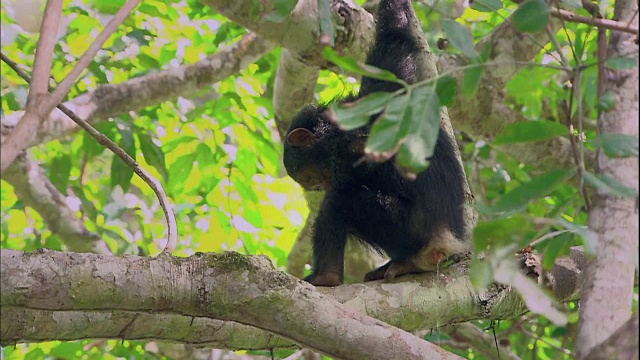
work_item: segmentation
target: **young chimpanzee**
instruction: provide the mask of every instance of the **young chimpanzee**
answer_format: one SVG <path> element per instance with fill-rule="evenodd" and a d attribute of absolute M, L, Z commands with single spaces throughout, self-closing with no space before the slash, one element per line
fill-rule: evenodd
<path fill-rule="evenodd" d="M 378 115 L 371 116 L 370 125 L 351 131 L 343 131 L 333 123 L 326 106 L 307 105 L 293 120 L 287 135 L 284 150 L 284 164 L 289 175 L 307 190 L 327 190 L 317 218 L 313 235 L 314 273 L 304 280 L 318 286 L 333 286 L 341 284 L 344 270 L 343 259 L 347 234 L 352 233 L 378 250 L 384 251 L 391 259 L 388 263 L 366 275 L 365 280 L 390 279 L 403 274 L 436 270 L 439 262 L 453 255 L 463 253 L 470 247 L 463 239 L 464 173 L 456 157 L 454 144 L 442 129 L 428 168 L 413 179 L 406 178 L 395 166 L 392 159 L 383 163 L 361 162 L 367 137 L 372 123 Z M 409 19 L 414 16 L 411 0 L 382 0 L 378 12 L 375 44 L 367 59 L 368 64 L 388 70 L 410 84 L 426 78 L 419 64 L 421 47 L 410 29 Z M 379 91 L 392 92 L 399 89 L 400 85 L 364 77 L 358 98 Z"/>

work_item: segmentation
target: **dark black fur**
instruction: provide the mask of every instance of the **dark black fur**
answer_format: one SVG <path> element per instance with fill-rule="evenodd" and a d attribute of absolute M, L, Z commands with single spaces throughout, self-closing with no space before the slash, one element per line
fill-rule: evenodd
<path fill-rule="evenodd" d="M 352 131 L 342 131 L 333 124 L 324 107 L 308 105 L 295 117 L 288 133 L 300 128 L 313 132 L 313 144 L 302 146 L 289 138 L 285 143 L 284 161 L 288 174 L 308 190 L 323 189 L 328 190 L 317 219 L 313 236 L 314 256 L 314 273 L 307 280 L 318 285 L 326 285 L 322 280 L 315 281 L 318 277 L 333 274 L 342 282 L 344 249 L 347 233 L 353 233 L 367 243 L 385 252 L 393 261 L 408 261 L 426 247 L 443 227 L 449 230 L 459 239 L 463 238 L 464 230 L 463 209 L 464 197 L 464 174 L 454 152 L 454 145 L 442 129 L 428 169 L 418 174 L 415 180 L 408 179 L 399 172 L 391 160 L 383 163 L 363 163 L 353 166 L 363 155 L 363 149 L 370 126 Z M 410 0 L 383 0 L 379 7 L 375 44 L 367 59 L 368 64 L 388 70 L 410 83 L 424 79 L 425 74 L 419 73 L 418 60 L 421 48 L 409 29 L 408 17 L 413 11 Z M 393 92 L 399 89 L 400 85 L 364 77 L 358 98 L 377 91 Z M 336 285 L 330 279 L 328 285 Z"/>

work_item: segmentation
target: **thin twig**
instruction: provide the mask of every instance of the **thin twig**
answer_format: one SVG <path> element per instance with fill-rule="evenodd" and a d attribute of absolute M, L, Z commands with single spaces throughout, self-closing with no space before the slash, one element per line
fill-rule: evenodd
<path fill-rule="evenodd" d="M 172 253 L 177 243 L 177 224 L 175 215 L 161 183 L 154 177 L 137 163 L 137 161 L 111 140 L 63 104 L 59 104 L 56 106 L 79 126 L 91 135 L 102 145 L 109 149 L 126 163 L 143 181 L 149 185 L 157 197 L 163 210 L 167 224 L 167 243 L 161 253 Z M 0 58 L 22 78 L 28 82 L 31 80 L 30 76 L 19 67 L 20 66 L 0 51 Z"/>
<path fill-rule="evenodd" d="M 633 26 L 630 24 L 625 24 L 617 21 L 606 19 L 595 18 L 587 17 L 575 14 L 566 10 L 555 8 L 551 8 L 550 13 L 552 16 L 572 22 L 582 23 L 595 26 L 601 28 L 620 31 L 630 33 L 636 35 L 639 33 L 638 27 Z"/>
<path fill-rule="evenodd" d="M 563 52 L 562 47 L 558 41 L 555 34 L 551 32 L 551 26 L 548 24 L 545 30 L 550 41 L 553 45 L 557 52 L 561 60 L 560 62 L 562 66 L 563 66 L 567 69 L 571 69 L 571 65 L 568 59 Z"/>
<path fill-rule="evenodd" d="M 591 206 L 586 187 L 583 180 L 584 166 L 580 167 L 581 160 L 578 148 L 576 141 L 574 132 L 575 130 L 572 121 L 571 111 L 573 100 L 574 88 L 572 85 L 571 94 L 570 93 L 571 100 L 568 105 L 565 100 L 561 105 L 563 109 L 566 124 L 569 130 L 569 137 L 574 164 L 578 167 L 576 168 L 578 179 L 580 192 L 585 202 L 585 207 L 589 213 L 591 209 Z"/>
<path fill-rule="evenodd" d="M 530 242 L 529 246 L 533 247 L 550 238 L 552 238 L 567 232 L 569 232 L 569 230 L 562 230 L 558 231 L 555 231 L 547 233 L 531 242 Z"/>
<path fill-rule="evenodd" d="M 572 87 L 575 88 L 575 93 L 577 104 L 578 135 L 579 147 L 579 155 L 580 157 L 578 165 L 578 170 L 580 178 L 580 187 L 581 187 L 587 213 L 591 213 L 591 205 L 590 201 L 584 180 L 584 173 L 586 172 L 584 160 L 584 156 L 585 148 L 584 149 L 585 136 L 583 126 L 583 113 L 582 90 L 582 71 L 578 70 L 575 78 L 575 82 Z"/>

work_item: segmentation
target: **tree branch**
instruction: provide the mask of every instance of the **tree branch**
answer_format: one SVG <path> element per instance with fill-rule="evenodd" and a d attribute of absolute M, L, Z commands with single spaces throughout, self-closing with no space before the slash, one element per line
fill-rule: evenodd
<path fill-rule="evenodd" d="M 358 348 L 392 334 L 400 335 L 379 322 L 359 314 L 366 314 L 408 331 L 434 328 L 470 320 L 511 318 L 526 311 L 521 300 L 509 287 L 493 285 L 480 292 L 474 291 L 467 276 L 467 264 L 461 263 L 442 270 L 439 274 L 431 273 L 400 277 L 400 281 L 345 285 L 334 288 L 315 288 L 284 273 L 275 271 L 266 258 L 242 256 L 234 253 L 198 255 L 187 258 L 162 259 L 133 256 L 118 257 L 89 254 L 64 253 L 42 250 L 32 253 L 2 250 L 0 272 L 2 323 L 0 342 L 4 345 L 19 342 L 50 339 L 71 340 L 88 337 L 119 338 L 123 328 L 129 324 L 123 337 L 127 339 L 155 338 L 227 348 L 266 348 L 292 345 L 287 342 L 238 323 L 255 326 L 283 336 L 300 344 L 330 353 L 338 350 L 323 348 L 342 335 L 342 329 L 349 327 L 350 336 L 335 345 L 344 349 Z M 566 264 L 551 270 L 552 288 L 562 302 L 577 297 L 581 282 L 558 280 L 582 275 L 581 251 L 577 251 L 571 258 L 561 258 Z M 37 320 L 38 328 L 28 325 Z"/>
<path fill-rule="evenodd" d="M 77 97 L 70 101 L 64 103 L 69 109 L 91 124 L 97 123 L 130 111 L 136 111 L 140 109 L 182 96 L 187 96 L 230 76 L 249 64 L 253 63 L 273 47 L 270 43 L 253 33 L 249 33 L 236 43 L 231 46 L 196 63 L 135 78 L 120 84 L 99 86 L 96 90 Z M 27 145 L 33 146 L 53 140 L 79 130 L 79 127 L 60 110 L 54 109 L 43 124 L 38 129 L 33 139 Z M 2 126 L 2 135 L 7 135 L 13 129 L 4 123 L 16 123 L 25 113 L 16 112 L 7 116 Z"/>
<path fill-rule="evenodd" d="M 521 359 L 507 347 L 499 345 L 496 347 L 493 335 L 469 323 L 464 323 L 453 326 L 449 329 L 443 330 L 458 343 L 466 344 L 481 354 L 490 359 L 519 360 Z"/>
<path fill-rule="evenodd" d="M 582 359 L 596 346 L 608 338 L 627 320 L 632 309 L 634 289 L 633 284 L 637 266 L 638 242 L 638 198 L 622 198 L 598 189 L 593 196 L 593 210 L 589 215 L 589 228 L 598 235 L 597 254 L 586 269 L 587 277 L 582 296 L 576 350 L 578 359 Z M 616 98 L 615 108 L 609 111 L 600 113 L 598 120 L 598 133 L 623 134 L 637 137 L 639 112 L 638 95 L 639 70 L 637 66 L 630 69 L 607 69 L 599 75 L 604 91 L 613 94 Z M 638 192 L 639 165 L 637 157 L 621 158 L 608 158 L 603 150 L 598 152 L 598 172 L 613 179 Z M 613 57 L 634 53 L 637 61 L 638 48 L 637 37 L 627 33 L 610 33 L 607 55 Z M 638 2 L 634 0 L 616 0 L 614 10 L 614 17 L 623 21 L 630 21 L 638 27 Z"/>
<path fill-rule="evenodd" d="M 72 111 L 62 104 L 57 104 L 57 108 L 70 118 L 80 127 L 88 133 L 100 144 L 106 147 L 110 150 L 135 172 L 152 190 L 158 199 L 164 214 L 167 225 L 167 241 L 162 252 L 172 253 L 177 243 L 177 225 L 176 218 L 169 200 L 161 183 L 145 169 L 139 165 L 137 161 L 109 138 L 100 132 Z M 6 61 L 8 60 L 2 53 L 2 59 L 10 65 L 25 81 L 29 82 L 30 78 L 26 74 L 16 67 L 15 63 Z"/>
<path fill-rule="evenodd" d="M 585 358 L 587 360 L 612 359 L 639 359 L 639 340 L 638 336 L 639 324 L 639 316 L 637 312 L 635 314 L 607 339 L 595 347 L 590 352 Z"/>
<path fill-rule="evenodd" d="M 59 24 L 62 13 L 63 0 L 52 0 L 47 2 L 41 27 L 34 60 L 34 66 L 33 81 L 30 86 L 27 104 L 27 108 L 33 107 L 37 102 L 37 98 L 48 93 L 48 87 L 51 71 L 54 47 L 55 47 Z"/>
<path fill-rule="evenodd" d="M 595 26 L 601 28 L 619 31 L 629 33 L 638 36 L 638 27 L 630 23 L 625 24 L 621 22 L 612 20 L 593 17 L 587 17 L 578 15 L 566 10 L 555 8 L 551 8 L 549 13 L 553 16 L 567 21 L 581 23 Z"/>
<path fill-rule="evenodd" d="M 271 22 L 261 20 L 275 8 L 275 0 L 269 0 L 261 1 L 260 10 L 251 12 L 245 10 L 252 7 L 250 0 L 201 0 L 201 2 L 211 7 L 234 22 L 254 31 L 267 39 L 283 46 L 299 56 L 306 65 L 325 67 L 332 65 L 326 61 L 322 55 L 323 46 L 320 41 L 319 21 L 316 1 L 308 0 L 300 0 L 290 16 L 280 22 Z M 341 55 L 348 55 L 358 59 L 364 59 L 369 49 L 369 44 L 373 41 L 374 25 L 371 15 L 355 3 L 344 0 L 333 0 L 331 6 L 333 22 L 344 26 L 336 26 L 335 45 Z"/>
<path fill-rule="evenodd" d="M 16 196 L 28 206 L 38 212 L 51 232 L 57 235 L 68 249 L 75 252 L 94 252 L 102 254 L 111 254 L 110 249 L 97 233 L 91 232 L 85 227 L 81 219 L 78 219 L 74 212 L 67 203 L 65 195 L 59 192 L 46 176 L 43 169 L 30 159 L 25 153 L 16 159 L 3 175 L 3 179 L 12 185 Z"/>
<path fill-rule="evenodd" d="M 297 343 L 334 357 L 345 358 L 388 359 L 396 358 L 409 359 L 457 359 L 460 358 L 408 333 L 346 307 L 330 297 L 317 292 L 313 286 L 274 269 L 269 260 L 261 256 L 249 257 L 235 253 L 195 255 L 189 258 L 173 258 L 169 255 L 159 258 L 128 256 L 119 257 L 89 254 L 65 253 L 43 250 L 32 253 L 3 250 L 0 277 L 3 290 L 0 296 L 0 306 L 45 310 L 134 311 L 166 312 L 193 317 L 205 317 L 239 322 L 281 335 Z"/>

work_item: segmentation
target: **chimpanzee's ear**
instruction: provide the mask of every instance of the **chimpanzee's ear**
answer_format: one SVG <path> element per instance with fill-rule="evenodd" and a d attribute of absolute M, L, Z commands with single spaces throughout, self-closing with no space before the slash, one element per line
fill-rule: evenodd
<path fill-rule="evenodd" d="M 314 136 L 314 135 L 310 130 L 303 128 L 296 128 L 289 133 L 286 139 L 287 144 L 291 146 L 302 147 L 310 147 L 314 145 L 317 141 Z"/>

